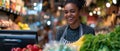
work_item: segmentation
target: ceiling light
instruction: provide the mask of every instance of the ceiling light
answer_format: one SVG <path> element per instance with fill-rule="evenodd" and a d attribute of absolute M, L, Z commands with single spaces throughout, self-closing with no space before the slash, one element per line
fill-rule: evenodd
<path fill-rule="evenodd" d="M 36 3 L 32 4 L 35 6 L 38 4 Z"/>
<path fill-rule="evenodd" d="M 47 25 L 50 26 L 51 25 L 51 21 L 47 21 Z"/>
<path fill-rule="evenodd" d="M 100 15 L 102 13 L 99 11 L 97 11 L 97 15 Z"/>
<path fill-rule="evenodd" d="M 93 11 L 93 14 L 96 14 L 96 11 Z"/>
<path fill-rule="evenodd" d="M 93 13 L 91 12 L 88 14 L 91 16 L 93 16 Z"/>
<path fill-rule="evenodd" d="M 113 4 L 117 4 L 117 0 L 112 0 Z"/>
<path fill-rule="evenodd" d="M 106 4 L 106 8 L 107 6 L 108 8 L 112 5 L 111 4 L 107 2 Z"/>

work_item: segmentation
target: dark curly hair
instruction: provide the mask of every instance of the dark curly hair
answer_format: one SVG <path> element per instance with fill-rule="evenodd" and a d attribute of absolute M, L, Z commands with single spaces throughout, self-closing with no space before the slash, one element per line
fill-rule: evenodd
<path fill-rule="evenodd" d="M 85 2 L 85 0 L 67 0 L 63 3 L 63 7 L 64 6 L 69 3 L 72 3 L 76 5 L 79 9 L 79 10 L 84 6 Z"/>

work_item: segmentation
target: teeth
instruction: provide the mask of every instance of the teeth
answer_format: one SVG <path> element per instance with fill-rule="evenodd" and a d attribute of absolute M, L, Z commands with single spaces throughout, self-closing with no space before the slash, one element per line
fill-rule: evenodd
<path fill-rule="evenodd" d="M 70 16 L 68 19 L 69 22 L 72 22 L 73 20 L 72 16 L 71 18 Z"/>
<path fill-rule="evenodd" d="M 67 19 L 69 19 L 70 20 L 74 18 L 71 17 Z"/>

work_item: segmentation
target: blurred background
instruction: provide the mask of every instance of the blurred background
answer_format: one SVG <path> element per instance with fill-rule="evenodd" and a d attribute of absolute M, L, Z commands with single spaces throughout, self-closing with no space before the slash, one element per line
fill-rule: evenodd
<path fill-rule="evenodd" d="M 51 41 L 55 39 L 56 31 L 56 30 L 60 28 L 59 27 L 67 24 L 63 15 L 63 5 L 62 5 L 65 0 L 0 0 L 0 30 L 28 30 L 37 31 L 38 33 L 38 37 L 39 35 L 38 39 L 41 45 L 47 42 Z M 82 18 L 80 19 L 82 19 L 82 23 L 86 24 L 91 27 L 95 29 L 96 35 L 99 33 L 107 33 L 111 31 L 112 31 L 115 26 L 120 25 L 120 0 L 86 0 L 86 4 L 84 6 L 81 10 L 80 13 Z"/>

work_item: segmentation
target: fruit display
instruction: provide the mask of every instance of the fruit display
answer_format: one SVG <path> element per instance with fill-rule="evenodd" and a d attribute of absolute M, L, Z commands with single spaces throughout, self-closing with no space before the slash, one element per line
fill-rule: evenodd
<path fill-rule="evenodd" d="M 52 41 L 48 43 L 47 42 L 42 50 L 43 51 L 120 51 L 120 45 L 119 47 L 120 43 L 119 44 L 120 40 L 120 26 L 118 26 L 114 29 L 115 30 L 106 34 L 99 34 L 95 36 L 91 34 L 86 34 L 82 36 L 79 40 L 73 43 L 67 44 L 66 45 L 56 41 Z M 24 50 L 25 49 L 25 51 L 33 51 L 37 51 L 39 50 L 34 50 L 36 49 L 40 49 L 39 51 L 42 51 L 41 50 L 42 49 L 38 46 L 40 45 L 35 45 L 35 48 L 34 45 L 27 45 L 26 48 L 21 48 L 17 47 L 19 48 L 12 48 L 12 51 L 20 51 L 21 50 L 22 51 L 23 50 L 24 51 Z M 19 50 L 17 49 L 21 49 Z"/>
<path fill-rule="evenodd" d="M 21 30 L 30 30 L 29 25 L 25 23 L 19 22 L 18 25 L 19 26 Z"/>
<path fill-rule="evenodd" d="M 74 46 L 75 47 L 77 47 L 73 49 L 77 49 L 72 51 L 120 51 L 120 45 L 119 47 L 120 43 L 119 44 L 120 40 L 120 26 L 117 26 L 114 30 L 113 32 L 110 32 L 106 34 L 99 34 L 95 36 L 92 34 L 86 34 L 82 36 L 79 40 L 70 44 L 67 44 L 70 48 Z"/>
<path fill-rule="evenodd" d="M 33 44 L 28 44 L 25 48 L 15 47 L 17 48 L 12 48 L 11 51 L 42 51 L 42 49 L 38 46 L 40 45 L 35 44 L 31 45 Z"/>
<path fill-rule="evenodd" d="M 3 20 L 1 18 L 0 23 L 0 27 L 9 27 L 11 25 L 9 21 Z"/>
<path fill-rule="evenodd" d="M 0 6 L 2 6 L 2 0 L 0 0 Z"/>
<path fill-rule="evenodd" d="M 18 15 L 26 15 L 27 8 L 24 6 L 24 1 L 22 0 L 0 0 L 0 10 L 7 13 Z"/>
<path fill-rule="evenodd" d="M 8 20 L 0 19 L 0 27 L 1 29 L 5 29 L 10 30 L 11 29 L 10 26 L 14 23 L 10 20 Z"/>
<path fill-rule="evenodd" d="M 83 36 L 79 39 L 77 39 L 79 40 L 68 45 L 72 46 L 76 46 L 77 47 L 77 51 L 79 51 L 79 47 L 80 49 L 84 43 L 86 39 L 86 37 L 89 38 L 87 36 L 94 36 L 92 35 L 87 35 L 85 36 L 85 35 Z M 92 39 L 91 38 L 91 40 L 92 40 Z"/>
<path fill-rule="evenodd" d="M 16 25 L 13 21 L 9 20 L 6 20 L 0 19 L 0 29 L 3 30 L 30 30 L 29 25 L 25 23 L 20 22 L 17 24 Z"/>

